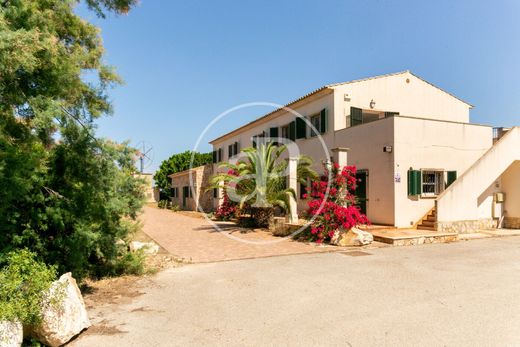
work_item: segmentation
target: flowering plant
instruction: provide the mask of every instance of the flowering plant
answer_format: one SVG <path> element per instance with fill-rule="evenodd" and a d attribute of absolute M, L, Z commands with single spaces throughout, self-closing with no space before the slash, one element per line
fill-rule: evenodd
<path fill-rule="evenodd" d="M 223 221 L 227 221 L 235 217 L 238 211 L 238 204 L 230 199 L 226 191 L 224 189 L 223 194 L 223 198 L 222 202 L 215 213 L 215 219 Z"/>
<path fill-rule="evenodd" d="M 317 182 L 313 180 L 309 195 L 311 199 L 308 203 L 307 217 L 315 217 L 311 225 L 310 232 L 310 239 L 318 243 L 329 242 L 339 228 L 349 229 L 360 224 L 369 224 L 367 217 L 359 211 L 359 207 L 355 206 L 356 199 L 353 193 L 356 188 L 356 166 L 346 166 L 341 169 L 337 163 L 333 163 L 330 167 L 324 166 L 324 173 Z"/>

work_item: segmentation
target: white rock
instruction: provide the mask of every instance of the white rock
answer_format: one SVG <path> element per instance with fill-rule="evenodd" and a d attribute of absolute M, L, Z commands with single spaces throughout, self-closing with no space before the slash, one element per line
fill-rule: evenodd
<path fill-rule="evenodd" d="M 42 310 L 43 319 L 41 324 L 32 330 L 31 335 L 46 345 L 53 347 L 61 346 L 85 329 L 91 326 L 83 299 L 80 291 L 75 280 L 70 273 L 66 273 L 59 278 L 59 280 L 54 282 L 45 297 Z"/>
<path fill-rule="evenodd" d="M 130 244 L 130 251 L 134 252 L 140 249 L 142 249 L 143 250 L 145 254 L 154 254 L 158 253 L 159 249 L 158 245 L 152 242 L 146 242 L 132 241 Z"/>
<path fill-rule="evenodd" d="M 342 246 L 360 246 L 367 245 L 373 242 L 373 235 L 367 232 L 354 227 L 347 231 L 343 230 L 337 230 L 332 238 L 330 243 L 335 245 Z"/>
<path fill-rule="evenodd" d="M 0 346 L 5 347 L 21 347 L 23 340 L 23 327 L 21 323 L 17 321 L 16 322 L 8 321 L 0 321 Z"/>

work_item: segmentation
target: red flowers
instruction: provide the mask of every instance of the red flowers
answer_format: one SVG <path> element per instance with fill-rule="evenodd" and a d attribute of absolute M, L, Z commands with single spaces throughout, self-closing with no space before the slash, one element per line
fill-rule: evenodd
<path fill-rule="evenodd" d="M 230 200 L 225 190 L 224 189 L 223 199 L 222 203 L 219 206 L 216 212 L 215 213 L 215 218 L 218 220 L 222 220 L 226 221 L 231 219 L 236 216 L 237 210 L 237 203 L 234 202 Z"/>
<path fill-rule="evenodd" d="M 312 183 L 311 194 L 312 200 L 308 202 L 308 207 L 307 214 L 309 218 L 316 216 L 311 227 L 311 238 L 318 243 L 327 242 L 334 236 L 335 231 L 341 228 L 348 229 L 360 224 L 368 224 L 369 222 L 366 216 L 360 213 L 359 208 L 355 205 L 356 199 L 353 193 L 356 187 L 356 167 L 352 166 L 346 166 L 340 170 L 338 163 L 333 163 L 330 174 L 331 178 L 329 186 L 329 173 L 326 167 L 325 173 L 319 180 Z"/>

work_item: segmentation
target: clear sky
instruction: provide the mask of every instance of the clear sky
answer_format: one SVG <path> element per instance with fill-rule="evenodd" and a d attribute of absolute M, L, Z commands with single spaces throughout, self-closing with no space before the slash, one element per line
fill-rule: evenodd
<path fill-rule="evenodd" d="M 501 126 L 520 125 L 520 1 L 310 1 L 238 0 L 206 1 L 143 0 L 126 16 L 110 16 L 102 20 L 81 8 L 78 13 L 102 28 L 107 63 L 116 66 L 126 83 L 110 92 L 116 110 L 113 116 L 99 122 L 99 134 L 119 141 L 128 140 L 134 145 L 144 140 L 153 146 L 154 162 L 146 171 L 154 171 L 162 160 L 173 154 L 192 148 L 200 133 L 212 119 L 229 108 L 248 102 L 263 101 L 284 104 L 323 85 L 409 69 L 414 73 L 474 105 L 471 115 L 472 122 Z M 269 111 L 264 108 L 255 108 L 232 114 L 213 128 L 203 140 L 201 151 L 210 151 L 208 141 Z"/>

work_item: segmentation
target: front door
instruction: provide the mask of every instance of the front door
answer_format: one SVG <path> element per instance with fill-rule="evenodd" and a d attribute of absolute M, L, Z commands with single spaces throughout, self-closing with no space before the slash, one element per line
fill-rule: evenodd
<path fill-rule="evenodd" d="M 186 204 L 186 200 L 188 196 L 189 192 L 189 187 L 185 186 L 186 187 L 183 187 L 182 206 L 185 210 L 186 206 L 187 208 Z"/>
<path fill-rule="evenodd" d="M 360 209 L 361 213 L 366 214 L 367 212 L 367 192 L 368 172 L 365 170 L 361 170 L 356 173 L 356 179 L 357 183 L 356 187 L 355 194 L 357 201 L 357 205 Z"/>

